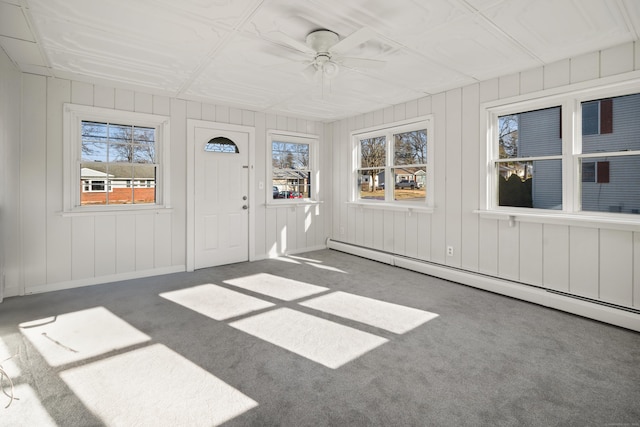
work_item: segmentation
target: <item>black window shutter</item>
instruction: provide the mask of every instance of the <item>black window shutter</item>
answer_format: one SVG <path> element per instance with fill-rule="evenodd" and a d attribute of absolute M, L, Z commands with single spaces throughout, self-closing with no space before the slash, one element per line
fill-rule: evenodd
<path fill-rule="evenodd" d="M 598 162 L 597 163 L 597 182 L 600 183 L 609 183 L 610 181 L 609 182 L 610 163 L 607 161 L 600 161 Z"/>

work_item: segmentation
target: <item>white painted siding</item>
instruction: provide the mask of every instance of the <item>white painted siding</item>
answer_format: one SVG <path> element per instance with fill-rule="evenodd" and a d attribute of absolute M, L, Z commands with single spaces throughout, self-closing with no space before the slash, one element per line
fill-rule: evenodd
<path fill-rule="evenodd" d="M 541 91 L 630 71 L 634 49 L 624 46 L 554 63 L 550 65 L 426 97 L 415 101 L 332 123 L 333 163 L 329 172 L 333 177 L 332 239 L 482 274 L 568 293 L 629 307 L 640 308 L 640 232 L 632 227 L 623 230 L 605 225 L 588 227 L 575 223 L 516 222 L 480 217 L 474 211 L 480 209 L 484 188 L 485 136 L 480 134 L 480 103 Z M 417 213 L 385 209 L 370 209 L 349 205 L 349 162 L 351 157 L 349 133 L 357 129 L 410 118 L 418 114 L 434 114 L 435 140 L 433 156 L 435 172 L 435 208 L 433 214 Z M 446 246 L 454 246 L 454 257 L 446 256 Z"/>
<path fill-rule="evenodd" d="M 187 149 L 187 119 L 198 119 L 256 127 L 255 152 L 255 259 L 325 247 L 331 222 L 324 213 L 329 211 L 331 203 L 266 208 L 265 187 L 269 188 L 270 179 L 266 176 L 267 154 L 267 129 L 275 129 L 320 135 L 318 179 L 321 197 L 331 197 L 325 182 L 330 177 L 321 170 L 333 154 L 323 138 L 326 126 L 322 123 L 179 99 L 128 90 L 21 73 L 13 69 L 5 54 L 0 52 L 1 117 L 10 123 L 2 131 L 2 179 L 0 183 L 0 201 L 2 205 L 2 251 L 0 255 L 0 267 L 7 275 L 4 297 L 184 270 L 186 266 L 186 209 Z M 171 209 L 94 214 L 63 215 L 63 103 L 69 103 L 170 116 L 170 152 L 171 165 L 170 190 Z"/>

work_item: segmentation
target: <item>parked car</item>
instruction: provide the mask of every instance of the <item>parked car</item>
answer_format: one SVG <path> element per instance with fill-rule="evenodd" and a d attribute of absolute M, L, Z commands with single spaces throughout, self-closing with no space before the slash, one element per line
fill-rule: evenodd
<path fill-rule="evenodd" d="M 285 191 L 280 191 L 277 198 L 282 199 L 302 198 L 302 196 L 299 192 Z"/>
<path fill-rule="evenodd" d="M 279 194 L 279 190 L 277 186 L 273 186 L 273 197 L 274 199 L 278 198 Z"/>
<path fill-rule="evenodd" d="M 408 188 L 412 189 L 419 188 L 419 185 L 415 182 L 417 181 L 409 180 L 401 180 L 395 184 L 395 188 L 397 189 L 404 188 Z"/>

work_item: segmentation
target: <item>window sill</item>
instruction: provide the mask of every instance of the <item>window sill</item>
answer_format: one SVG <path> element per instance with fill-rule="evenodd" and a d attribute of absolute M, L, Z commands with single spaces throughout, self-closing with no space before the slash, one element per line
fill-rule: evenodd
<path fill-rule="evenodd" d="M 397 203 L 379 202 L 369 202 L 360 201 L 356 202 L 347 202 L 347 205 L 351 207 L 360 208 L 375 209 L 392 211 L 409 212 L 413 212 L 426 213 L 430 214 L 434 212 L 434 208 L 422 205 L 414 205 Z"/>
<path fill-rule="evenodd" d="M 289 200 L 281 202 L 269 202 L 265 203 L 265 207 L 268 208 L 293 207 L 300 206 L 310 206 L 323 204 L 324 202 L 320 201 L 308 200 L 295 200 Z"/>
<path fill-rule="evenodd" d="M 514 226 L 516 222 L 526 222 L 547 224 L 568 225 L 579 226 L 593 228 L 601 228 L 616 229 L 634 231 L 640 231 L 640 216 L 615 214 L 609 215 L 604 214 L 600 215 L 589 213 L 565 213 L 527 212 L 503 210 L 475 210 L 474 213 L 485 219 L 495 219 L 509 221 L 510 225 Z"/>
<path fill-rule="evenodd" d="M 121 206 L 107 208 L 103 207 L 78 208 L 60 212 L 61 217 L 92 216 L 121 215 L 136 215 L 153 213 L 158 214 L 165 214 L 173 212 L 173 208 L 159 205 L 153 205 L 151 206 L 140 206 L 133 208 L 129 206 L 125 207 L 119 207 Z"/>

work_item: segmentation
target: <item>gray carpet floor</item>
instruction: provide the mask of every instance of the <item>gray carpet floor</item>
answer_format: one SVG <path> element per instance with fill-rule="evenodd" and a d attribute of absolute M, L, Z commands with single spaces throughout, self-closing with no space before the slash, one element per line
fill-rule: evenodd
<path fill-rule="evenodd" d="M 7 298 L 0 306 L 0 364 L 13 380 L 15 401 L 0 393 L 0 425 L 46 425 L 69 426 L 117 425 L 334 426 L 640 426 L 640 334 L 573 315 L 330 250 L 324 250 L 286 258 L 238 264 L 23 297 Z M 327 295 L 355 298 L 354 312 L 343 308 L 321 310 L 304 303 Z M 434 315 L 400 331 L 384 326 L 405 315 Z M 208 307 L 228 297 L 236 312 L 224 314 L 207 313 Z M 281 282 L 304 292 L 290 297 L 270 293 Z M 178 303 L 167 295 L 191 295 L 190 302 Z M 261 275 L 245 288 L 236 285 L 252 275 Z M 277 324 L 274 313 L 291 320 L 291 324 Z M 186 294 L 193 288 L 206 293 Z M 269 290 L 261 291 L 261 277 Z M 5 393 L 11 393 L 4 378 Z"/>

